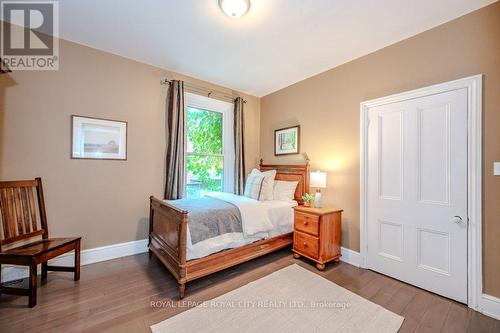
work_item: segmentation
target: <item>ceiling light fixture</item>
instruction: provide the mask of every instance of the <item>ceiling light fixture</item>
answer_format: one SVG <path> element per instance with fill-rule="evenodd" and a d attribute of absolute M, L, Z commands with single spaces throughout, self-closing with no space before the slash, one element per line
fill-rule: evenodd
<path fill-rule="evenodd" d="M 219 4 L 219 6 L 224 13 L 229 17 L 234 18 L 239 18 L 246 14 L 250 7 L 250 0 L 218 0 Z"/>

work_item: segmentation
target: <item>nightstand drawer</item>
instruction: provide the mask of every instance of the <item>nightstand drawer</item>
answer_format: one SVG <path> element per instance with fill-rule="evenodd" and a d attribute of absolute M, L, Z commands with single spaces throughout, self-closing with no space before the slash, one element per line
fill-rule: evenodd
<path fill-rule="evenodd" d="M 296 212 L 295 215 L 294 226 L 295 230 L 303 231 L 304 232 L 317 236 L 319 235 L 319 216 L 308 214 L 307 214 L 300 212 Z"/>
<path fill-rule="evenodd" d="M 294 250 L 295 250 L 303 254 L 312 258 L 318 258 L 319 254 L 319 238 L 303 233 L 299 231 L 294 231 Z"/>

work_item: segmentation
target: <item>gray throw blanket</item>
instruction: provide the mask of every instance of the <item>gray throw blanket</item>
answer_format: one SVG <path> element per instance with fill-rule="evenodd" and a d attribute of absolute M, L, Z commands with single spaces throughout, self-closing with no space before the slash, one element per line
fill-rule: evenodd
<path fill-rule="evenodd" d="M 203 197 L 204 198 L 183 199 L 168 201 L 169 203 L 178 208 L 188 211 L 188 223 L 192 244 L 227 233 L 239 232 L 243 233 L 241 215 L 239 209 L 233 204 L 215 198 Z"/>

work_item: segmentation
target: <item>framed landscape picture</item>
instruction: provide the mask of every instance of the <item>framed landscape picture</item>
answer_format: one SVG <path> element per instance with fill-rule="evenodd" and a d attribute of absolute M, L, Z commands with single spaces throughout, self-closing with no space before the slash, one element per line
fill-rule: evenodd
<path fill-rule="evenodd" d="M 127 122 L 87 117 L 72 115 L 72 152 L 71 157 L 75 159 L 102 159 L 123 160 L 127 160 Z"/>
<path fill-rule="evenodd" d="M 300 127 L 298 124 L 297 126 L 289 127 L 275 130 L 274 143 L 274 152 L 275 156 L 283 155 L 300 154 Z"/>

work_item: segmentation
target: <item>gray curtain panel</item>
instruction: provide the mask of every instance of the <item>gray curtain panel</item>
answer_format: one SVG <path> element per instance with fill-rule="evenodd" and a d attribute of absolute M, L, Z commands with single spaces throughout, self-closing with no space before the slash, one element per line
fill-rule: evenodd
<path fill-rule="evenodd" d="M 185 180 L 185 123 L 184 100 L 184 81 L 172 80 L 168 89 L 166 101 L 166 181 L 165 186 L 164 199 L 173 200 L 182 198 L 184 196 Z"/>
<path fill-rule="evenodd" d="M 235 156 L 235 162 L 234 185 L 234 193 L 238 195 L 243 195 L 244 191 L 245 166 L 244 151 L 244 117 L 243 113 L 244 107 L 244 101 L 241 97 L 235 98 L 234 107 L 234 134 Z"/>

